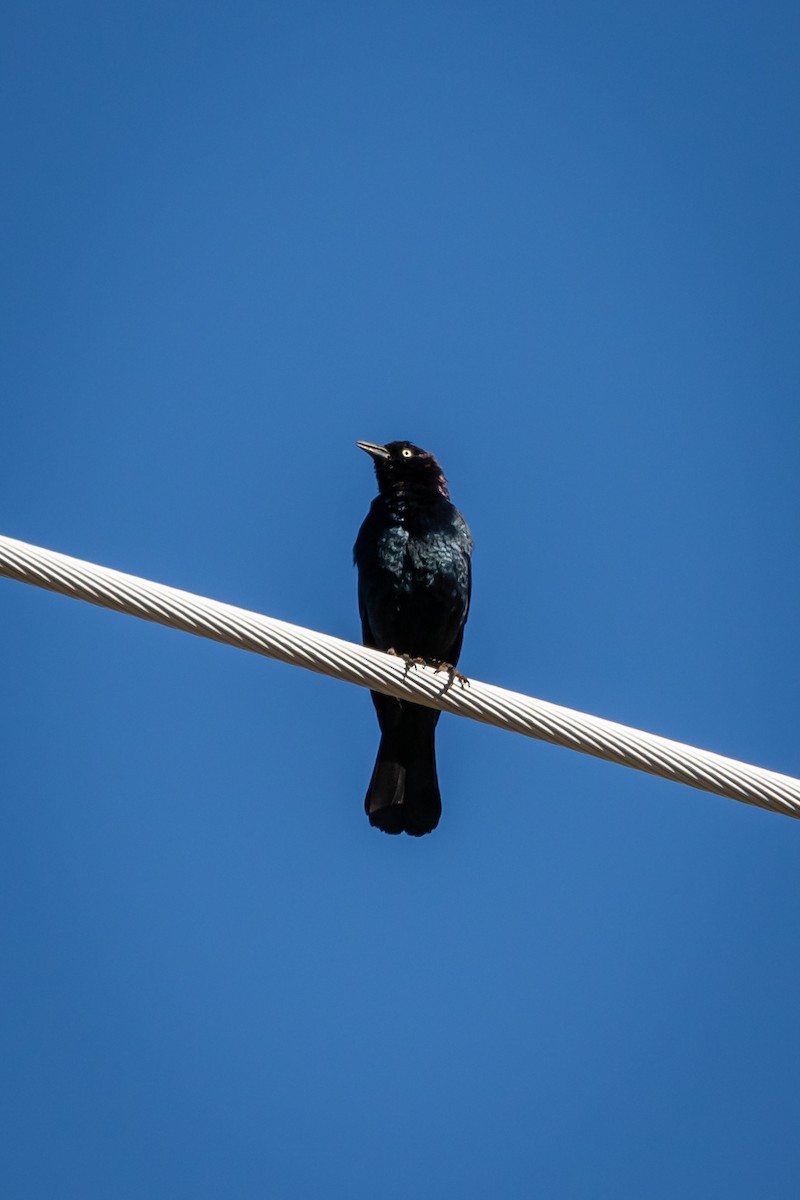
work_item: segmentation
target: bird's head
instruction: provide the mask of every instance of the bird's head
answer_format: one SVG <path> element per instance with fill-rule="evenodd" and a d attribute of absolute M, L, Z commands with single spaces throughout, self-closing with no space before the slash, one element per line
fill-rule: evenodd
<path fill-rule="evenodd" d="M 433 455 L 408 441 L 395 441 L 382 445 L 359 440 L 356 445 L 373 458 L 380 495 L 413 495 L 420 498 L 441 496 L 447 498 L 448 494 L 446 479 L 439 464 Z"/>

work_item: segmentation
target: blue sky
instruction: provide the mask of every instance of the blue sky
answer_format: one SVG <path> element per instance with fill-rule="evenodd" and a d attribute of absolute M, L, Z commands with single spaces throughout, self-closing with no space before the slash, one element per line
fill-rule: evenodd
<path fill-rule="evenodd" d="M 34 3 L 7 7 L 2 22 L 2 524 L 0 532 L 347 638 L 359 636 L 351 548 L 375 485 L 357 441 L 408 438 L 437 453 L 476 538 L 473 603 L 461 665 L 472 676 L 798 775 L 799 124 L 797 6 L 779 3 L 406 3 L 400 4 Z M 800 826 L 790 820 L 445 715 L 437 735 L 444 819 L 429 839 L 389 839 L 370 829 L 361 808 L 378 740 L 372 704 L 360 689 L 0 580 L 3 792 L 0 850 L 4 1194 L 12 1198 L 265 1197 L 795 1197 L 800 877 Z"/>

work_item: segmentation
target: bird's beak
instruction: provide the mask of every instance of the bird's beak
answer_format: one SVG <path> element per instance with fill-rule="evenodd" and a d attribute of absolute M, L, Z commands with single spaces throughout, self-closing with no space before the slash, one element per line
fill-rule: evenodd
<path fill-rule="evenodd" d="M 357 441 L 356 445 L 370 455 L 374 460 L 379 461 L 390 458 L 389 452 L 384 446 L 365 441 Z"/>

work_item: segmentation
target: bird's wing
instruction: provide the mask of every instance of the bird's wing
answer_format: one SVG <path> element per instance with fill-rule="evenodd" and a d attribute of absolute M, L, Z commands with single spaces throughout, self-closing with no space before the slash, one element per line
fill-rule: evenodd
<path fill-rule="evenodd" d="M 370 626 L 367 612 L 367 608 L 362 588 L 359 585 L 358 594 L 358 603 L 362 629 L 362 644 L 368 647 L 376 648 L 375 638 L 373 634 Z"/>

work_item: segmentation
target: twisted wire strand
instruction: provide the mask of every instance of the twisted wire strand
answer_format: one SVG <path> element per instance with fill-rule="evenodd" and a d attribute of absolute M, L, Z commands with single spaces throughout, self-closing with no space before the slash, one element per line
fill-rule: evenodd
<path fill-rule="evenodd" d="M 0 535 L 0 575 L 299 666 L 349 682 L 588 754 L 786 815 L 800 818 L 800 780 L 581 712 L 470 679 L 466 687 L 427 666 L 409 667 L 402 659 L 302 627 L 6 537 Z"/>

